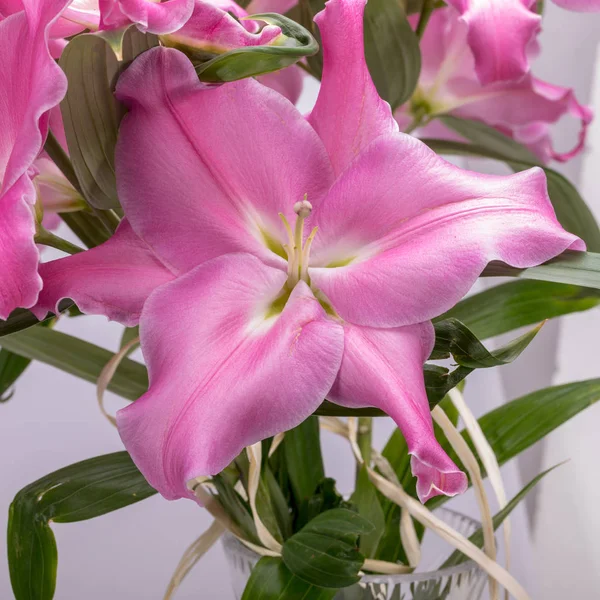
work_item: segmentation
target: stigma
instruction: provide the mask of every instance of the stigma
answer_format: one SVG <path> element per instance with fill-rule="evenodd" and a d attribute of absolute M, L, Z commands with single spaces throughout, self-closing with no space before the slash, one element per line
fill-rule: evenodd
<path fill-rule="evenodd" d="M 307 199 L 306 193 L 304 199 L 295 203 L 293 209 L 297 216 L 293 231 L 285 216 L 281 212 L 279 215 L 285 227 L 288 237 L 288 243 L 284 245 L 288 260 L 288 279 L 286 285 L 291 290 L 301 279 L 310 285 L 308 270 L 310 255 L 310 248 L 318 229 L 316 226 L 304 242 L 304 221 L 312 213 L 312 205 Z"/>

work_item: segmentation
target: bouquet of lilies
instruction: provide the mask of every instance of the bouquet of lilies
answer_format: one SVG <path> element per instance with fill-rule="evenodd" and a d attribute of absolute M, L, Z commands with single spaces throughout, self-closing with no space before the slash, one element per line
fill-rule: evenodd
<path fill-rule="evenodd" d="M 536 78 L 529 70 L 543 18 L 536 0 L 328 0 L 253 0 L 248 7 L 229 0 L 0 0 L 0 393 L 4 402 L 31 360 L 41 361 L 94 383 L 102 412 L 118 429 L 125 451 L 89 459 L 44 476 L 17 493 L 8 517 L 8 553 L 12 586 L 16 600 L 51 600 L 56 588 L 57 548 L 50 524 L 96 518 L 159 493 L 168 500 L 187 498 L 210 512 L 215 522 L 185 554 L 164 595 L 171 599 L 184 576 L 224 531 L 257 556 L 242 599 L 331 599 L 346 588 L 380 599 L 361 579 L 365 574 L 402 575 L 418 570 L 424 531 L 443 537 L 455 550 L 441 567 L 471 561 L 489 576 L 490 597 L 497 599 L 502 588 L 519 600 L 529 598 L 508 565 L 509 514 L 543 474 L 509 500 L 498 468 L 600 397 L 600 379 L 537 390 L 476 419 L 461 394 L 469 373 L 514 361 L 549 318 L 595 307 L 600 298 L 600 229 L 575 187 L 549 165 L 582 152 L 592 113 L 570 90 Z M 324 471 L 319 435 L 323 429 L 344 437 L 352 450 L 357 481 L 353 493 L 342 497 Z M 125 326 L 117 354 L 60 331 L 61 319 L 85 320 L 85 315 L 102 315 Z M 482 525 L 468 538 L 440 519 L 437 506 L 474 486 Z M 574 149 L 558 151 L 553 145 L 551 126 L 566 114 L 576 117 L 580 133 Z M 383 449 L 372 448 L 372 419 L 389 415 L 398 427 Z M 507 175 L 490 175 L 458 168 L 463 156 L 504 163 Z M 308 80 L 320 81 L 317 101 L 307 115 L 295 106 Z M 521 328 L 528 328 L 504 346 L 491 350 L 481 341 Z M 599 0 L 559 0 L 563 9 L 600 11 Z M 129 402 L 112 417 L 102 403 L 107 389 Z M 466 297 L 478 277 L 514 278 Z M 503 526 L 506 561 L 498 561 L 495 529 Z M 452 600 L 454 587 L 413 597 Z M 482 483 L 487 475 L 495 495 L 490 500 Z M 140 345 L 144 362 L 129 356 Z"/>

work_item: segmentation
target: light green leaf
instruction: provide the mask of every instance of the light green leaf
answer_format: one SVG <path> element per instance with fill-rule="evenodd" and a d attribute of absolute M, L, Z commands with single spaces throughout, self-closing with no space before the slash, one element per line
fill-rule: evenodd
<path fill-rule="evenodd" d="M 360 551 L 365 557 L 370 558 L 374 557 L 380 540 L 384 532 L 385 526 L 385 516 L 378 495 L 376 488 L 370 480 L 365 466 L 363 465 L 359 470 L 356 483 L 355 490 L 350 499 L 351 504 L 355 506 L 360 514 L 371 523 L 374 527 L 371 533 L 363 534 L 360 538 Z"/>
<path fill-rule="evenodd" d="M 481 417 L 478 422 L 484 434 L 497 457 L 499 464 L 503 465 L 576 415 L 596 402 L 600 399 L 600 379 L 591 379 L 542 389 L 507 403 Z M 428 508 L 433 508 L 445 502 L 448 498 L 439 496 L 432 499 L 428 504 Z M 442 444 L 444 448 L 453 459 L 458 461 L 448 444 Z M 463 430 L 462 434 L 473 449 L 469 435 Z M 484 475 L 486 470 L 481 466 Z"/>
<path fill-rule="evenodd" d="M 541 479 L 560 465 L 560 464 L 552 467 L 539 474 L 534 478 L 515 496 L 508 502 L 506 506 L 497 513 L 493 518 L 493 526 L 495 531 L 517 506 L 537 484 Z M 470 559 L 458 550 L 455 550 L 449 558 L 441 565 L 440 569 L 456 566 Z M 480 528 L 469 537 L 470 542 L 482 549 L 484 541 L 482 528 Z"/>
<path fill-rule="evenodd" d="M 36 326 L 1 338 L 2 347 L 21 356 L 48 364 L 90 382 L 95 383 L 104 367 L 114 355 L 109 351 L 69 335 L 43 327 Z M 147 371 L 144 365 L 124 357 L 107 389 L 129 400 L 135 400 L 147 390 L 148 384 Z"/>
<path fill-rule="evenodd" d="M 552 318 L 593 308 L 600 304 L 600 290 L 550 282 L 520 280 L 506 283 L 484 291 L 464 299 L 446 313 L 440 317 L 436 321 L 448 318 L 455 318 L 463 322 L 479 339 L 486 339 L 522 327 L 531 325 Z"/>
<path fill-rule="evenodd" d="M 281 449 L 284 453 L 288 474 L 296 508 L 312 496 L 320 483 L 325 477 L 323 462 L 321 451 L 319 422 L 317 418 L 311 417 L 286 433 L 281 445 Z"/>
<path fill-rule="evenodd" d="M 365 57 L 372 78 L 380 96 L 389 103 L 394 110 L 411 97 L 417 85 L 421 67 L 421 56 L 418 39 L 408 21 L 401 3 L 396 0 L 369 0 L 365 9 L 364 26 Z"/>
<path fill-rule="evenodd" d="M 317 42 L 305 28 L 288 18 L 274 13 L 262 13 L 249 16 L 249 19 L 259 20 L 280 27 L 283 37 L 278 44 L 273 44 L 258 46 L 249 46 L 228 51 L 205 62 L 199 62 L 191 47 L 186 53 L 186 48 L 177 43 L 178 48 L 189 55 L 201 81 L 215 83 L 232 81 L 280 70 L 297 62 L 303 58 L 315 54 L 319 49 Z M 162 40 L 168 45 L 168 36 Z"/>
<path fill-rule="evenodd" d="M 600 290 L 600 253 L 566 251 L 559 256 L 539 266 L 526 269 L 517 269 L 501 263 L 490 263 L 481 276 L 507 276 L 525 279 L 571 284 Z"/>
<path fill-rule="evenodd" d="M 289 600 L 293 599 L 304 600 L 332 600 L 337 592 L 337 589 L 328 589 L 314 586 L 293 575 L 281 558 L 262 557 L 253 569 L 241 600 Z"/>
<path fill-rule="evenodd" d="M 85 199 L 93 206 L 100 210 L 120 207 L 117 195 L 114 165 L 114 154 L 119 123 L 124 111 L 112 94 L 120 66 L 115 54 L 107 40 L 92 34 L 78 35 L 69 42 L 63 51 L 59 63 L 68 78 L 68 90 L 61 108 L 70 157 Z"/>
<path fill-rule="evenodd" d="M 56 542 L 49 523 L 66 523 L 90 519 L 124 507 L 144 499 L 156 493 L 149 485 L 135 466 L 126 452 L 118 452 L 83 461 L 49 474 L 24 488 L 17 494 L 9 509 L 8 534 L 8 559 L 12 587 L 16 600 L 51 600 L 54 596 L 58 558 Z"/>

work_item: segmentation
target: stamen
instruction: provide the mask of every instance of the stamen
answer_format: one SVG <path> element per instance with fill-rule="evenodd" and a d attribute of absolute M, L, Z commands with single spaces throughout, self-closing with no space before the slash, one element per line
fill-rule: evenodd
<path fill-rule="evenodd" d="M 293 233 L 290 225 L 285 216 L 281 212 L 279 215 L 283 223 L 287 233 L 288 239 L 288 244 L 283 246 L 288 256 L 288 278 L 287 287 L 291 289 L 297 284 L 300 279 L 308 282 L 308 261 L 310 248 L 313 240 L 316 234 L 317 228 L 313 229 L 303 246 L 304 221 L 312 213 L 312 205 L 307 199 L 306 193 L 303 200 L 294 204 L 294 212 L 298 215 L 296 221 Z"/>
<path fill-rule="evenodd" d="M 302 266 L 301 271 L 301 279 L 308 281 L 308 274 L 309 258 L 311 246 L 314 239 L 318 231 L 318 227 L 314 227 L 307 239 L 302 252 L 301 263 Z"/>

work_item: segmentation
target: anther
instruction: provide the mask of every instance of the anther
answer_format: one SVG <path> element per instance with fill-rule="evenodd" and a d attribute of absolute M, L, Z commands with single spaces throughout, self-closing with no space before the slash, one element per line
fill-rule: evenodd
<path fill-rule="evenodd" d="M 312 210 L 312 204 L 307 200 L 305 199 L 295 203 L 293 208 L 295 213 L 302 219 L 306 218 L 311 214 Z"/>

